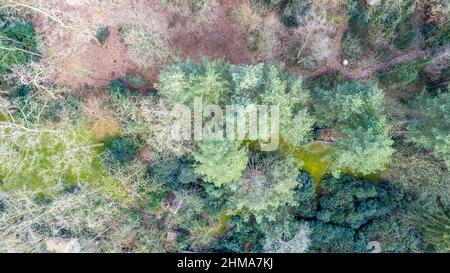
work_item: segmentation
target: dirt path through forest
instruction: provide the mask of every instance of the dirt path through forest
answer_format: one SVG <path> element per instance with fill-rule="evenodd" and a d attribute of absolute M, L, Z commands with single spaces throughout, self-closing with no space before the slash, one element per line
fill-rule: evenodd
<path fill-rule="evenodd" d="M 430 55 L 428 51 L 423 49 L 419 49 L 415 48 L 417 49 L 412 49 L 404 53 L 364 69 L 351 69 L 346 67 L 342 65 L 342 61 L 339 59 L 335 59 L 328 61 L 326 66 L 314 71 L 307 71 L 303 69 L 294 67 L 287 70 L 290 72 L 299 75 L 305 75 L 308 77 L 313 79 L 325 74 L 330 74 L 339 73 L 350 79 L 354 80 L 365 79 L 370 77 L 380 71 L 388 69 L 396 65 L 426 57 Z"/>

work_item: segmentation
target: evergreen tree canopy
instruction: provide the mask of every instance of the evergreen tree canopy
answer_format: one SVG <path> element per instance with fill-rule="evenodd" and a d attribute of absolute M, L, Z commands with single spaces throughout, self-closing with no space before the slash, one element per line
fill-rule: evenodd
<path fill-rule="evenodd" d="M 183 61 L 179 61 L 162 71 L 160 77 L 159 92 L 173 103 L 181 103 L 192 107 L 193 103 L 195 97 L 202 97 L 204 105 L 223 103 L 224 98 L 228 95 L 229 89 L 226 72 L 229 65 L 221 61 L 211 61 L 205 58 L 199 63 L 192 60 Z"/>
<path fill-rule="evenodd" d="M 204 177 L 206 181 L 213 183 L 215 186 L 220 187 L 228 184 L 239 179 L 242 173 L 245 169 L 248 161 L 248 153 L 246 147 L 241 147 L 240 142 L 222 141 L 201 141 L 198 145 L 198 151 L 194 152 L 193 156 L 197 163 L 195 170 L 195 172 Z"/>
<path fill-rule="evenodd" d="M 383 92 L 375 86 L 369 83 L 357 82 L 346 82 L 338 85 L 335 91 L 329 91 L 317 90 L 319 98 L 316 109 L 319 117 L 319 123 L 332 128 L 337 132 L 340 138 L 336 146 L 336 157 L 334 161 L 334 172 L 339 173 L 344 168 L 355 174 L 361 174 L 365 175 L 384 170 L 390 159 L 394 151 L 392 147 L 393 141 L 389 135 L 389 127 L 386 118 L 383 114 Z"/>
<path fill-rule="evenodd" d="M 173 103 L 182 103 L 191 107 L 195 97 L 202 97 L 204 105 L 213 104 L 251 105 L 278 105 L 280 110 L 280 134 L 289 142 L 296 145 L 301 145 L 309 140 L 314 120 L 308 110 L 309 94 L 303 87 L 303 79 L 289 76 L 284 74 L 281 66 L 260 64 L 254 65 L 231 65 L 221 61 L 210 61 L 204 58 L 200 64 L 190 60 L 175 63 L 161 73 L 160 80 L 158 87 L 161 94 Z"/>
<path fill-rule="evenodd" d="M 434 97 L 426 93 L 423 93 L 417 97 L 412 106 L 414 110 L 418 112 L 418 117 L 414 119 L 412 123 L 407 127 L 410 133 L 409 140 L 426 149 L 431 149 L 436 157 L 444 159 L 447 166 L 450 167 L 450 92 L 443 92 Z"/>

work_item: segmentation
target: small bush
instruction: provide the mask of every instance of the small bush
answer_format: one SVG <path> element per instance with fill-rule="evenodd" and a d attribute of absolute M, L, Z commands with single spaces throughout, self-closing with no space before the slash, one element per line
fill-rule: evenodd
<path fill-rule="evenodd" d="M 118 79 L 111 81 L 109 88 L 109 92 L 110 96 L 114 96 L 112 95 L 117 94 L 120 96 L 129 96 L 132 92 L 128 87 L 122 80 Z"/>
<path fill-rule="evenodd" d="M 139 145 L 135 140 L 127 138 L 118 138 L 112 142 L 111 146 L 107 149 L 106 154 L 110 155 L 109 159 L 113 161 L 113 163 L 117 163 L 121 165 L 125 165 L 125 164 L 130 162 L 136 157 L 138 150 Z"/>
<path fill-rule="evenodd" d="M 280 15 L 282 23 L 287 27 L 298 27 L 300 24 L 301 17 L 305 16 L 308 12 L 310 8 L 310 4 L 309 1 L 305 0 L 290 0 L 284 2 L 283 7 L 280 11 Z"/>
<path fill-rule="evenodd" d="M 21 85 L 16 88 L 16 89 L 11 95 L 12 100 L 20 101 L 24 101 L 25 100 L 35 91 L 31 86 L 27 85 Z"/>
<path fill-rule="evenodd" d="M 249 42 L 249 47 L 251 51 L 257 54 L 261 52 L 264 48 L 265 47 L 267 42 L 264 36 L 262 35 L 260 30 L 256 29 L 249 32 L 249 38 L 248 36 Z"/>
<path fill-rule="evenodd" d="M 445 24 L 440 27 L 436 25 L 432 24 L 426 24 L 424 28 L 426 42 L 429 47 L 433 49 L 437 49 L 442 46 L 449 43 L 450 41 L 450 21 L 447 21 Z"/>
<path fill-rule="evenodd" d="M 426 2 L 426 20 L 423 31 L 424 33 L 426 45 L 435 51 L 439 51 L 440 47 L 444 46 L 450 42 L 450 15 L 449 0 L 431 0 Z"/>
<path fill-rule="evenodd" d="M 184 157 L 179 158 L 171 158 L 163 161 L 150 167 L 147 174 L 147 180 L 151 182 L 162 182 L 168 189 L 172 190 L 176 190 L 180 188 L 183 184 L 187 185 L 187 184 L 195 182 L 200 177 L 194 171 L 193 162 Z"/>
<path fill-rule="evenodd" d="M 158 18 L 144 25 L 127 25 L 121 29 L 121 34 L 133 60 L 135 62 L 140 66 L 144 68 L 148 68 L 156 65 L 160 65 L 168 61 L 173 52 L 166 36 L 164 22 Z"/>
<path fill-rule="evenodd" d="M 27 22 L 18 20 L 0 27 L 0 57 L 0 74 L 7 73 L 14 65 L 26 63 L 32 60 L 34 53 L 36 50 L 36 40 L 35 38 L 36 34 L 33 26 Z"/>
<path fill-rule="evenodd" d="M 357 40 L 360 48 L 353 48 L 353 50 L 347 50 L 348 52 L 359 51 L 365 52 L 365 54 L 357 57 L 361 57 L 357 61 L 363 61 L 370 53 L 376 59 L 382 59 L 401 50 L 407 49 L 415 44 L 420 39 L 420 33 L 416 26 L 414 19 L 415 1 L 409 0 L 385 0 L 376 5 L 365 5 L 363 1 L 350 0 L 348 3 L 348 16 L 350 17 L 349 28 L 347 35 Z"/>
<path fill-rule="evenodd" d="M 387 86 L 393 86 L 403 88 L 401 87 L 406 87 L 413 84 L 417 82 L 420 77 L 420 69 L 429 62 L 425 60 L 419 62 L 406 64 L 402 64 L 395 67 L 389 71 L 381 74 L 379 78 L 382 83 Z"/>
<path fill-rule="evenodd" d="M 142 88 L 148 85 L 148 81 L 145 78 L 145 77 L 140 74 L 129 72 L 127 72 L 126 75 L 126 79 L 128 84 L 135 88 Z"/>
<path fill-rule="evenodd" d="M 106 41 L 110 35 L 110 32 L 108 27 L 102 27 L 97 30 L 96 37 L 99 43 L 103 45 Z"/>

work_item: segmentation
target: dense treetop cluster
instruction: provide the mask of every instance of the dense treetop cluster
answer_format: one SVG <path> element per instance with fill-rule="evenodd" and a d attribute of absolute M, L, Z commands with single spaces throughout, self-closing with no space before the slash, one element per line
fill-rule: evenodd
<path fill-rule="evenodd" d="M 45 36 L 36 30 L 27 13 L 0 9 L 0 251 L 44 251 L 49 238 L 78 240 L 82 251 L 107 252 L 166 252 L 189 251 L 252 252 L 372 252 L 369 242 L 378 242 L 382 252 L 450 252 L 450 94 L 448 58 L 450 3 L 446 0 L 434 0 L 425 6 L 427 20 L 417 25 L 414 0 L 381 0 L 376 6 L 362 1 L 335 1 L 345 15 L 336 15 L 309 0 L 249 1 L 249 12 L 262 16 L 276 15 L 278 28 L 305 39 L 280 49 L 268 60 L 236 65 L 224 59 L 206 57 L 196 60 L 180 56 L 173 60 L 158 50 L 171 44 L 157 39 L 163 34 L 151 35 L 155 42 L 148 44 L 148 31 L 136 28 L 134 33 L 125 27 L 116 33 L 105 26 L 98 26 L 94 36 L 103 47 L 114 34 L 138 40 L 128 48 L 132 54 L 145 54 L 138 42 L 145 40 L 153 55 L 141 57 L 147 62 L 163 55 L 158 81 L 153 84 L 141 73 L 130 69 L 124 76 L 113 80 L 104 89 L 86 86 L 76 89 L 63 86 L 49 71 L 49 58 L 43 52 Z M 277 105 L 280 110 L 280 147 L 275 151 L 261 151 L 262 140 L 175 140 L 169 137 L 174 118 L 171 113 L 177 103 L 193 107 L 195 97 L 201 97 L 203 105 Z M 329 57 L 317 54 L 315 48 L 335 50 L 323 44 L 310 45 L 310 41 L 330 41 L 320 36 L 343 22 L 347 22 L 339 47 L 339 56 L 350 60 L 350 67 L 315 74 Z M 194 16 L 215 8 L 215 1 L 197 0 L 189 4 L 175 0 L 160 2 L 172 11 Z M 259 53 L 269 51 L 268 26 L 249 27 L 249 46 Z M 383 67 L 385 60 L 409 55 L 405 53 L 423 52 L 423 58 L 408 59 Z M 352 71 L 368 71 L 374 65 L 383 69 L 375 70 L 367 77 L 355 77 Z"/>

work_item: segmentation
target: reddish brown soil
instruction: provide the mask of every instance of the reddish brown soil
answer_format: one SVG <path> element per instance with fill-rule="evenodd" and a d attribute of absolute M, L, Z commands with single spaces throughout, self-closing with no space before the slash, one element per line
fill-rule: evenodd
<path fill-rule="evenodd" d="M 67 48 L 77 48 L 80 42 L 70 30 L 64 31 L 62 35 L 55 35 L 54 32 L 59 27 L 44 19 L 40 16 L 33 17 L 33 23 L 35 27 L 42 36 L 48 38 L 45 41 L 48 48 L 48 52 L 46 57 L 51 59 L 59 73 L 54 80 L 56 82 L 68 87 L 75 88 L 81 87 L 86 85 L 94 87 L 106 86 L 111 80 L 122 77 L 130 70 L 138 70 L 152 81 L 156 80 L 157 72 L 150 69 L 143 71 L 139 69 L 132 61 L 127 49 L 116 28 L 110 28 L 110 35 L 103 46 L 100 45 L 93 39 L 78 52 L 73 52 L 69 54 L 62 54 Z"/>
<path fill-rule="evenodd" d="M 71 30 L 63 31 L 64 35 L 59 36 L 52 33 L 57 27 L 51 22 L 36 16 L 33 23 L 38 31 L 42 33 L 44 37 L 51 37 L 47 43 L 50 55 L 60 74 L 55 78 L 56 82 L 72 88 L 77 88 L 87 85 L 94 87 L 102 87 L 108 85 L 111 80 L 123 77 L 127 71 L 134 71 L 143 75 L 152 83 L 157 82 L 160 67 L 155 66 L 149 69 L 139 68 L 133 61 L 126 47 L 117 30 L 117 26 L 110 26 L 111 33 L 105 44 L 101 46 L 93 40 L 79 52 L 62 56 L 58 53 L 68 48 L 76 48 L 80 43 L 70 32 Z M 227 3 L 220 5 L 212 11 L 211 15 L 207 22 L 194 27 L 190 19 L 183 15 L 156 6 L 155 1 L 149 1 L 144 3 L 148 10 L 162 14 L 168 21 L 167 29 L 169 42 L 180 58 L 190 58 L 198 60 L 203 56 L 214 58 L 222 58 L 232 63 L 252 63 L 254 58 L 248 48 L 244 30 L 227 18 Z"/>
<path fill-rule="evenodd" d="M 255 62 L 255 57 L 249 49 L 246 37 L 246 31 L 235 22 L 231 21 L 228 15 L 229 9 L 233 6 L 233 1 L 222 1 L 211 13 L 207 15 L 203 23 L 194 23 L 193 18 L 159 7 L 154 0 L 145 2 L 145 7 L 150 11 L 164 17 L 167 22 L 167 32 L 169 43 L 176 53 L 177 57 L 198 60 L 203 56 L 211 58 L 222 58 L 234 64 L 246 64 Z M 152 83 L 157 82 L 160 67 L 156 66 L 146 69 L 139 68 L 132 60 L 124 43 L 117 31 L 117 26 L 110 26 L 111 34 L 105 44 L 101 46 L 93 40 L 81 51 L 75 54 L 70 54 L 62 58 L 58 55 L 52 56 L 59 72 L 56 82 L 73 88 L 77 88 L 87 85 L 94 87 L 100 87 L 107 86 L 111 80 L 123 77 L 127 71 L 133 71 L 143 75 Z M 315 77 L 328 73 L 340 73 L 349 78 L 356 79 L 368 78 L 377 72 L 403 62 L 426 56 L 427 52 L 420 49 L 414 49 L 362 70 L 354 70 L 342 66 L 341 51 L 340 47 L 342 38 L 347 28 L 347 24 L 343 24 L 337 30 L 334 38 L 336 46 L 331 57 L 326 62 L 323 67 L 311 71 L 302 69 L 296 66 L 289 67 L 288 70 L 296 74 L 305 75 Z M 50 55 L 54 52 L 59 52 L 67 48 L 76 47 L 79 42 L 68 33 L 48 42 Z M 34 23 L 37 29 L 47 37 L 56 27 L 45 20 L 34 19 Z M 418 1 L 416 8 L 416 20 L 419 27 L 423 24 L 423 1 Z"/>
<path fill-rule="evenodd" d="M 248 48 L 245 30 L 241 28 L 233 22 L 226 16 L 227 6 L 221 6 L 215 10 L 210 22 L 194 30 L 189 30 L 187 26 L 188 18 L 172 13 L 168 13 L 169 18 L 170 36 L 171 43 L 179 52 L 181 56 L 191 58 L 198 61 L 203 55 L 212 58 L 222 58 L 234 64 L 246 64 L 254 62 L 254 57 Z"/>
<path fill-rule="evenodd" d="M 58 81 L 66 86 L 77 87 L 84 85 L 94 86 L 95 87 L 107 85 L 112 80 L 117 78 L 124 77 L 125 73 L 130 70 L 138 70 L 146 76 L 149 80 L 154 81 L 157 79 L 157 72 L 150 69 L 142 71 L 133 63 L 123 42 L 119 36 L 116 29 L 111 29 L 111 35 L 103 46 L 99 46 L 96 42 L 92 41 L 83 53 L 72 56 L 68 59 L 60 60 L 59 66 L 61 71 Z"/>

